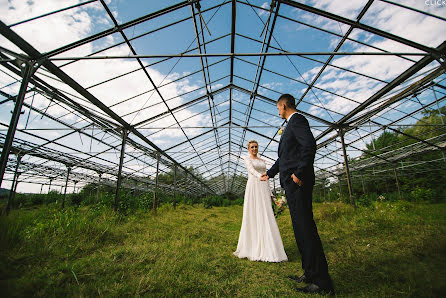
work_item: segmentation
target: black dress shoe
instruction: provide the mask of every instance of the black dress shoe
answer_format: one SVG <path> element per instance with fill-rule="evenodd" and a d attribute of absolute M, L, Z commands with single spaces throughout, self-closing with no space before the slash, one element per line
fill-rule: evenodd
<path fill-rule="evenodd" d="M 297 282 L 298 283 L 308 283 L 309 281 L 305 275 L 306 274 L 302 274 L 299 278 L 299 276 L 288 276 L 288 278 L 292 280 Z"/>
<path fill-rule="evenodd" d="M 296 291 L 299 292 L 311 294 L 332 295 L 334 295 L 334 289 L 323 289 L 318 286 L 315 284 L 309 283 L 306 287 L 300 288 L 296 288 Z"/>

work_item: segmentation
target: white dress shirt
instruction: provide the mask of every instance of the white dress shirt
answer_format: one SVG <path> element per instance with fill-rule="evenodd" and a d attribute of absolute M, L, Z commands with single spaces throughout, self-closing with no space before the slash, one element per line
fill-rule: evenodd
<path fill-rule="evenodd" d="M 289 122 L 292 116 L 298 112 L 295 112 L 293 113 L 287 118 L 287 122 Z"/>

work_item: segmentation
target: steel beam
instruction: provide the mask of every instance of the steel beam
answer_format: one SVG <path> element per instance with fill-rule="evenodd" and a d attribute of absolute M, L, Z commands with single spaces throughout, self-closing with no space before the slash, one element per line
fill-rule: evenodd
<path fill-rule="evenodd" d="M 18 179 L 20 175 L 20 173 L 18 172 L 21 160 L 23 156 L 23 154 L 19 153 L 17 154 L 17 158 L 15 170 L 13 181 L 11 187 L 10 193 L 8 199 L 7 207 L 6 208 L 6 215 L 8 215 L 13 206 L 13 201 L 15 197 L 16 190 L 18 182 Z"/>
<path fill-rule="evenodd" d="M 11 27 L 28 22 L 34 20 L 47 16 L 61 12 L 67 10 L 85 5 L 86 4 L 90 4 L 90 3 L 98 1 L 99 0 L 91 0 L 84 2 L 80 3 L 61 9 L 53 11 L 52 12 L 41 15 L 25 20 L 11 24 L 11 25 L 8 26 Z"/>
<path fill-rule="evenodd" d="M 198 0 L 190 0 L 186 1 L 183 1 L 177 4 L 171 6 L 149 14 L 125 23 L 98 33 L 90 36 L 83 39 L 49 52 L 42 56 L 49 57 L 54 56 L 72 49 L 80 46 L 94 41 L 104 37 L 115 33 L 118 31 L 123 30 L 147 21 L 169 13 L 176 10 L 183 8 L 187 6 L 192 2 L 200 1 Z"/>
<path fill-rule="evenodd" d="M 438 51 L 438 49 L 431 48 L 415 42 L 384 31 L 378 29 L 361 23 L 358 21 L 351 20 L 329 12 L 297 2 L 289 0 L 279 0 L 280 2 L 290 6 L 322 16 L 326 18 L 346 24 L 351 26 L 377 35 L 406 45 L 420 50 L 425 52 L 431 54 L 441 55 L 441 51 Z"/>
<path fill-rule="evenodd" d="M 342 128 L 340 128 L 339 131 L 339 136 L 341 140 L 342 147 L 344 160 L 344 165 L 347 179 L 347 183 L 349 192 L 350 201 L 353 206 L 356 207 L 355 205 L 355 201 L 353 197 L 353 193 L 351 180 L 349 166 L 348 159 L 345 146 L 344 137 L 344 133 Z"/>
<path fill-rule="evenodd" d="M 28 82 L 32 74 L 34 67 L 34 63 L 30 62 L 24 62 L 23 76 L 18 96 L 17 95 L 15 106 L 11 118 L 10 123 L 1 155 L 0 160 L 0 186 L 1 186 L 6 168 L 12 144 L 16 130 L 24 100 L 24 98 L 28 84 Z"/>
<path fill-rule="evenodd" d="M 175 210 L 176 208 L 176 204 L 177 204 L 176 200 L 177 184 L 177 166 L 175 163 L 174 168 L 174 184 L 173 201 L 173 206 Z"/>
<path fill-rule="evenodd" d="M 217 126 L 217 122 L 215 110 L 215 103 L 213 99 L 211 81 L 208 62 L 207 57 L 200 57 L 201 66 L 201 70 L 205 84 L 206 91 L 208 99 L 208 103 L 212 124 L 214 127 Z M 191 5 L 191 9 L 195 32 L 198 49 L 200 54 L 202 54 L 201 44 L 200 41 L 200 37 L 196 20 L 196 16 L 193 3 Z M 199 2 L 194 4 L 198 11 L 200 17 L 201 32 L 203 47 L 203 51 L 206 55 L 206 43 L 204 38 L 203 25 L 200 9 L 202 8 Z M 220 137 L 219 139 L 218 129 L 213 129 L 215 140 L 218 150 L 218 155 L 221 156 L 219 143 Z M 222 173 L 224 171 L 222 163 Z M 204 65 L 206 62 L 206 68 Z M 204 25 L 206 26 L 206 22 Z"/>
<path fill-rule="evenodd" d="M 69 165 L 67 165 L 67 173 L 65 185 L 64 192 L 63 200 L 62 201 L 62 209 L 64 208 L 65 204 L 67 190 L 69 177 L 71 172 L 71 166 Z"/>
<path fill-rule="evenodd" d="M 155 178 L 155 188 L 153 196 L 153 206 L 152 210 L 153 214 L 156 214 L 158 201 L 159 195 L 158 197 L 158 192 L 159 174 L 159 168 L 160 158 L 159 160 L 160 155 L 157 151 L 156 173 Z"/>
<path fill-rule="evenodd" d="M 116 186 L 115 196 L 114 207 L 114 211 L 118 211 L 118 207 L 119 195 L 121 186 L 122 178 L 122 170 L 124 158 L 126 142 L 128 131 L 124 129 L 122 132 L 122 142 L 121 147 L 120 158 L 118 174 Z"/>
<path fill-rule="evenodd" d="M 312 88 L 317 81 L 325 70 L 334 57 L 334 55 L 330 55 L 326 62 L 324 64 L 320 69 L 318 73 L 314 78 L 300 98 L 296 104 L 297 105 L 304 99 L 307 94 Z M 348 35 L 349 36 L 355 27 L 351 26 L 350 27 L 346 33 L 338 44 L 334 51 L 334 52 L 338 52 L 339 50 L 347 39 Z M 364 6 L 359 15 L 357 18 L 358 23 L 365 13 L 369 8 L 373 2 L 375 0 L 369 0 L 365 6 Z"/>
<path fill-rule="evenodd" d="M 99 173 L 98 178 L 97 192 L 96 195 L 96 203 L 100 202 L 99 201 L 99 194 L 100 190 L 101 180 L 102 173 Z"/>
<path fill-rule="evenodd" d="M 174 119 L 177 124 L 180 128 L 185 137 L 189 140 L 189 136 L 185 132 L 174 113 L 171 110 L 166 101 L 161 93 L 150 75 L 142 63 L 141 59 L 137 58 L 137 62 L 138 62 L 142 71 L 143 71 L 155 90 L 158 95 L 161 99 L 171 115 Z M 123 31 L 123 29 L 118 29 L 118 30 L 133 54 L 136 55 L 136 52 L 134 48 Z M 104 0 L 100 0 L 117 29 L 119 25 L 114 16 L 105 3 Z M 191 146 L 195 151 L 194 145 L 189 141 Z M 187 1 L 192 4 L 196 1 L 192 0 L 193 1 Z M 125 123 L 126 123 L 121 117 L 120 119 Z M 140 134 L 138 133 L 132 130 L 133 133 Z M 201 158 L 197 151 L 197 156 Z M 201 183 L 205 183 L 202 180 Z M 157 151 L 160 152 L 161 150 Z"/>
<path fill-rule="evenodd" d="M 176 163 L 176 161 L 133 127 L 131 126 L 124 120 L 98 99 L 50 61 L 45 58 L 42 63 L 43 66 L 55 75 L 66 84 L 72 88 L 77 92 L 96 106 L 117 122 L 125 129 L 132 133 L 166 157 L 174 163 Z M 28 55 L 32 58 L 38 58 L 43 56 L 38 51 L 22 38 L 0 21 L 0 33 L 24 51 Z M 194 175 L 191 174 L 192 177 L 201 183 L 205 184 L 208 188 L 210 187 Z M 182 167 L 184 171 L 188 172 L 188 170 Z"/>
<path fill-rule="evenodd" d="M 365 109 L 373 103 L 384 96 L 398 86 L 404 82 L 423 68 L 432 62 L 434 58 L 430 56 L 426 56 L 413 65 L 408 69 L 400 75 L 369 98 L 338 121 L 337 121 L 335 126 L 329 128 L 320 134 L 316 138 L 316 142 L 322 138 L 335 130 L 335 127 L 343 124 Z M 443 52 L 446 48 L 446 42 L 444 42 L 436 49 Z"/>
<path fill-rule="evenodd" d="M 395 179 L 398 192 L 399 196 L 400 201 L 401 200 L 403 199 L 402 196 L 400 189 L 400 185 L 399 182 L 396 168 L 392 169 L 394 170 L 394 175 Z"/>
<path fill-rule="evenodd" d="M 433 54 L 416 52 L 266 52 L 259 52 L 255 53 L 215 53 L 181 54 L 153 54 L 149 55 L 145 54 L 122 55 L 92 56 L 76 56 L 56 57 L 45 59 L 45 61 L 69 61 L 92 60 L 97 60 L 126 59 L 144 59 L 167 58 L 189 58 L 212 57 L 254 57 L 277 56 L 332 56 L 330 55 L 337 56 L 422 56 L 433 57 Z"/>

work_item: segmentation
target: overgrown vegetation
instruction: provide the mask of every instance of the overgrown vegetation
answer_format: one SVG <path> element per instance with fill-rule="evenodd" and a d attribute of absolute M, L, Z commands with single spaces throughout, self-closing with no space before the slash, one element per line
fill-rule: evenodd
<path fill-rule="evenodd" d="M 232 253 L 236 248 L 242 215 L 242 206 L 234 206 L 206 209 L 200 204 L 191 205 L 179 204 L 175 211 L 170 203 L 162 205 L 156 214 L 140 209 L 125 216 L 103 204 L 84 206 L 68 206 L 63 210 L 53 203 L 41 206 L 32 206 L 12 211 L 9 216 L 0 216 L 0 290 L 6 296 L 177 296 L 238 296 L 242 297 L 265 296 L 298 296 L 294 291 L 295 283 L 287 279 L 287 275 L 301 273 L 300 257 L 294 239 L 288 212 L 277 218 L 289 262 L 279 263 L 252 262 L 234 257 Z M 354 208 L 344 203 L 315 203 L 314 212 L 338 296 L 357 297 L 429 297 L 440 296 L 445 292 L 446 230 L 445 219 L 446 204 L 432 204 L 377 201 L 366 207 Z"/>
<path fill-rule="evenodd" d="M 180 204 L 187 205 L 202 204 L 206 208 L 236 205 L 243 205 L 243 199 L 232 196 L 224 195 L 210 195 L 198 197 L 182 193 L 178 193 L 174 196 L 170 193 L 161 190 L 157 192 L 157 208 L 164 205 L 168 205 L 174 207 Z M 101 186 L 98 192 L 97 186 L 93 184 L 89 184 L 78 193 L 67 194 L 65 200 L 65 205 L 78 206 L 100 205 L 106 207 L 113 207 L 115 199 L 115 190 L 110 187 Z M 151 191 L 144 192 L 126 189 L 121 189 L 118 201 L 118 212 L 125 214 L 133 213 L 139 210 L 152 210 L 155 193 Z M 21 208 L 40 205 L 56 204 L 60 206 L 65 196 L 57 191 L 53 190 L 46 194 L 25 194 L 17 193 L 13 202 L 13 208 Z M 6 205 L 7 198 L 3 198 Z"/>
<path fill-rule="evenodd" d="M 252 262 L 235 258 L 232 253 L 236 248 L 242 215 L 243 199 L 232 194 L 199 197 L 162 190 L 157 193 L 157 214 L 151 213 L 155 194 L 151 191 L 142 192 L 136 183 L 134 190 L 122 189 L 119 194 L 118 212 L 114 212 L 115 188 L 90 184 L 77 193 L 67 194 L 64 209 L 60 208 L 65 196 L 55 190 L 45 194 L 16 194 L 12 212 L 9 216 L 0 216 L 0 291 L 7 296 L 218 296 L 296 296 L 294 283 L 286 279 L 287 275 L 300 273 L 300 258 L 295 242 L 287 209 L 282 216 L 274 206 L 289 262 L 276 264 Z M 442 151 L 430 151 L 398 160 L 409 170 L 399 170 L 397 183 L 393 165 L 380 164 L 373 167 L 372 174 L 352 172 L 353 190 L 357 210 L 350 206 L 347 186 L 344 181 L 328 181 L 324 187 L 314 187 L 314 213 L 339 296 L 369 297 L 394 296 L 441 296 L 446 289 L 446 271 L 443 265 L 446 260 L 446 204 L 444 200 L 446 196 L 446 163 Z M 434 127 L 415 125 L 395 132 L 385 131 L 370 143 L 361 159 L 407 146 L 417 141 L 406 136 L 410 134 L 424 140 L 442 136 L 445 125 Z M 444 124 L 446 107 L 439 111 L 425 110 L 425 116 L 417 124 Z M 159 175 L 159 183 L 174 185 L 173 172 Z M 8 192 L 0 197 L 0 205 L 6 205 Z M 225 176 L 216 176 L 213 182 L 225 183 Z M 245 178 L 237 175 L 240 183 Z M 430 161 L 427 168 L 423 161 Z"/>
<path fill-rule="evenodd" d="M 402 200 L 416 202 L 443 202 L 446 197 L 446 152 L 440 150 L 422 151 L 407 157 L 402 156 L 396 162 L 373 165 L 367 169 L 359 171 L 351 171 L 353 195 L 358 204 L 367 206 L 381 197 L 391 201 Z M 405 152 L 413 144 L 422 140 L 434 143 L 434 138 L 446 141 L 446 105 L 438 110 L 431 110 L 427 109 L 423 112 L 424 116 L 412 126 L 398 128 L 397 131 L 387 130 L 367 144 L 366 149 L 359 159 L 350 160 L 351 167 L 360 162 L 374 155 L 384 154 L 392 151 L 401 150 Z M 337 181 L 326 181 L 325 187 L 319 185 L 315 192 L 315 200 L 320 202 L 325 201 L 349 201 L 349 194 L 345 177 L 341 176 Z M 398 185 L 401 190 L 398 192 Z"/>

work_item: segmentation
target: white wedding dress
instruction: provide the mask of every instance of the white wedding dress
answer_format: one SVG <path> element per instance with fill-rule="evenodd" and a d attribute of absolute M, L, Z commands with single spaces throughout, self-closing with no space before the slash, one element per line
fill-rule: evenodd
<path fill-rule="evenodd" d="M 248 178 L 244 198 L 242 226 L 240 232 L 237 248 L 234 255 L 240 258 L 247 258 L 252 261 L 278 262 L 287 261 L 287 256 L 284 250 L 283 244 L 271 204 L 271 192 L 268 181 L 260 181 L 261 174 L 266 172 L 266 167 L 265 162 L 261 159 L 253 159 L 248 156 L 244 158 L 244 162 L 248 171 Z"/>

